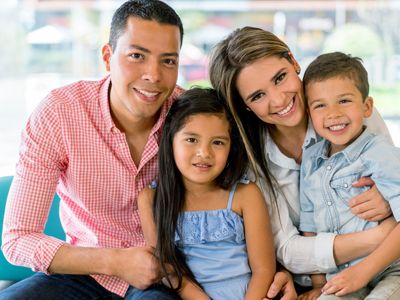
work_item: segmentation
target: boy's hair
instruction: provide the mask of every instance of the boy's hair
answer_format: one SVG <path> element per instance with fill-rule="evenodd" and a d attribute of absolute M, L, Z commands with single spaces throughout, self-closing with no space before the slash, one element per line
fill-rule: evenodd
<path fill-rule="evenodd" d="M 184 32 L 182 23 L 180 18 L 174 10 L 170 6 L 163 2 L 158 0 L 130 0 L 122 4 L 115 12 L 112 18 L 111 26 L 110 30 L 109 43 L 112 47 L 112 52 L 116 48 L 117 42 L 119 38 L 124 32 L 126 28 L 128 17 L 134 17 L 146 20 L 153 20 L 163 24 L 173 25 L 178 27 L 180 31 L 180 41 L 182 46 L 183 36 Z"/>
<path fill-rule="evenodd" d="M 183 255 L 175 245 L 175 232 L 177 225 L 179 214 L 183 209 L 185 197 L 186 193 L 181 174 L 176 165 L 173 154 L 173 140 L 176 133 L 183 127 L 190 117 L 200 114 L 218 115 L 226 118 L 230 125 L 230 133 L 231 143 L 230 150 L 225 168 L 219 176 L 215 179 L 217 185 L 224 189 L 228 189 L 243 176 L 247 168 L 248 162 L 246 153 L 238 131 L 225 100 L 213 89 L 192 88 L 181 94 L 173 104 L 170 109 L 167 115 L 161 138 L 159 150 L 159 181 L 155 194 L 153 210 L 157 231 L 158 240 L 155 253 L 159 258 L 164 272 L 167 273 L 165 268 L 166 264 L 172 265 L 179 280 L 179 288 L 182 280 L 182 276 L 188 276 L 192 281 L 196 282 L 190 270 L 185 263 Z"/>
<path fill-rule="evenodd" d="M 303 81 L 304 87 L 313 82 L 326 80 L 335 77 L 346 78 L 352 80 L 356 87 L 360 92 L 364 100 L 368 97 L 369 91 L 368 74 L 362 63 L 362 59 L 358 57 L 352 57 L 349 53 L 349 56 L 341 52 L 333 52 L 331 53 L 323 54 L 317 57 L 307 68 L 304 74 Z"/>

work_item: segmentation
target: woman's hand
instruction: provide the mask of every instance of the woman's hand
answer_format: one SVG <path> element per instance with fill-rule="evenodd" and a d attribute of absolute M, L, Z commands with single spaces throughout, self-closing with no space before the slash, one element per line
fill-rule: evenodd
<path fill-rule="evenodd" d="M 372 179 L 368 177 L 362 177 L 356 182 L 351 185 L 354 187 L 359 187 L 370 186 L 370 189 L 352 198 L 349 205 L 353 213 L 363 219 L 369 221 L 379 221 L 383 220 L 392 214 L 392 212 L 388 203 L 382 196 Z"/>
<path fill-rule="evenodd" d="M 267 298 L 264 298 L 264 300 L 272 299 L 279 295 L 281 296 L 280 300 L 295 300 L 297 299 L 297 295 L 291 274 L 287 271 L 286 270 L 276 271 L 273 281 L 273 282 L 270 287 L 267 294 Z"/>

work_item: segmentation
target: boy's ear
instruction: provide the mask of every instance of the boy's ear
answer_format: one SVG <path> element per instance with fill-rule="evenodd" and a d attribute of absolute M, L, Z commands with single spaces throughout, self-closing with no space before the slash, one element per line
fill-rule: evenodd
<path fill-rule="evenodd" d="M 364 104 L 364 117 L 370 117 L 373 111 L 373 98 L 369 96 L 365 99 Z"/>

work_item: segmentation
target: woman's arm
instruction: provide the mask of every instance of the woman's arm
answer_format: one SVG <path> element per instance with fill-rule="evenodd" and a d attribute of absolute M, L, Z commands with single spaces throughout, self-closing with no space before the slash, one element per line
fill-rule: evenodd
<path fill-rule="evenodd" d="M 247 185 L 239 185 L 236 195 L 237 199 L 233 204 L 234 211 L 239 204 L 239 210 L 242 214 L 244 222 L 246 243 L 248 254 L 249 263 L 252 273 L 245 299 L 261 299 L 265 297 L 272 282 L 276 270 L 276 266 L 273 241 L 271 228 L 269 220 L 269 216 L 266 204 L 260 191 L 255 184 L 251 183 Z"/>

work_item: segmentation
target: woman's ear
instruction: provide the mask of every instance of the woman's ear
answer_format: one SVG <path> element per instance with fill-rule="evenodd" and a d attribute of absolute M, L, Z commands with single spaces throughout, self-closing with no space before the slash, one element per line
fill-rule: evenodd
<path fill-rule="evenodd" d="M 373 98 L 370 96 L 368 96 L 365 100 L 363 104 L 364 104 L 364 116 L 365 118 L 370 117 L 373 111 Z"/>
<path fill-rule="evenodd" d="M 301 68 L 297 61 L 294 57 L 292 53 L 289 50 L 288 55 L 290 60 L 294 67 L 297 74 L 300 74 L 301 70 Z"/>

